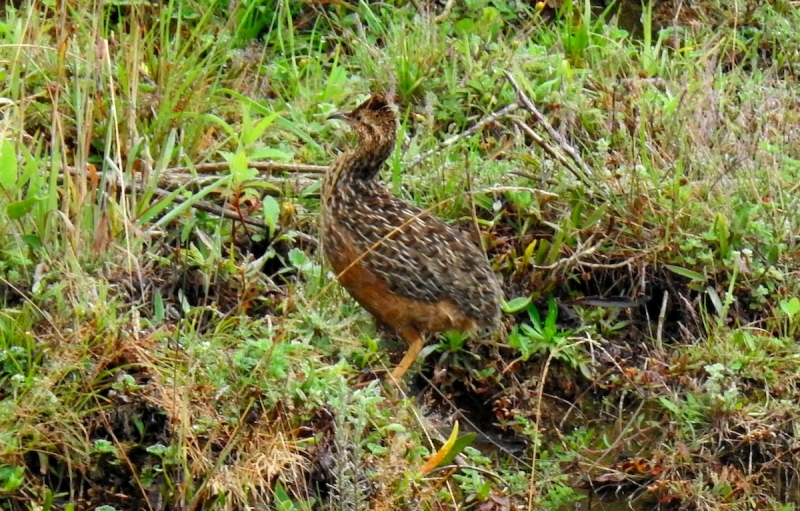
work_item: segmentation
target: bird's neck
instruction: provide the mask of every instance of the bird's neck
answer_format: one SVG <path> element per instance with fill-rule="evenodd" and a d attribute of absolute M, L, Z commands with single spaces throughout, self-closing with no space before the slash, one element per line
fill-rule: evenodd
<path fill-rule="evenodd" d="M 322 191 L 323 195 L 337 195 L 346 191 L 356 185 L 362 185 L 374 181 L 381 168 L 393 151 L 395 144 L 395 136 L 388 136 L 375 135 L 360 137 L 357 145 L 349 149 L 342 154 L 332 163 L 325 176 Z"/>

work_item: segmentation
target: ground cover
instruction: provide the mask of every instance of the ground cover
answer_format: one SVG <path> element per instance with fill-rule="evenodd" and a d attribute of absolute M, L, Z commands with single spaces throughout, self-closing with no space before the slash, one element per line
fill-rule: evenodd
<path fill-rule="evenodd" d="M 800 114 L 796 66 L 800 52 L 799 16 L 795 2 L 655 2 L 650 6 L 472 0 L 464 2 L 315 3 L 283 1 L 256 3 L 35 2 L 6 4 L 0 28 L 0 397 L 0 506 L 5 509 L 459 509 L 794 509 L 797 505 L 800 296 L 798 236 L 800 224 Z M 317 248 L 319 173 L 352 138 L 329 114 L 355 105 L 372 90 L 393 95 L 400 118 L 400 142 L 382 177 L 394 191 L 474 234 L 505 284 L 504 330 L 491 339 L 448 335 L 433 341 L 401 391 L 377 379 L 399 359 L 403 348 L 336 285 Z"/>

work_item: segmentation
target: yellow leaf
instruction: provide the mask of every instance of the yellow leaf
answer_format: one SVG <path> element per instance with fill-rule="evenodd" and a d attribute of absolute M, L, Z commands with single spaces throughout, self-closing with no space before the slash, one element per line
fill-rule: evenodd
<path fill-rule="evenodd" d="M 533 260 L 533 253 L 537 246 L 537 240 L 533 240 L 526 248 L 524 252 L 523 260 L 523 264 L 527 265 L 532 264 Z"/>
<path fill-rule="evenodd" d="M 458 437 L 458 422 L 456 421 L 452 432 L 446 443 L 434 454 L 427 461 L 420 469 L 420 473 L 423 475 L 435 469 L 439 464 L 447 455 L 453 447 Z"/>

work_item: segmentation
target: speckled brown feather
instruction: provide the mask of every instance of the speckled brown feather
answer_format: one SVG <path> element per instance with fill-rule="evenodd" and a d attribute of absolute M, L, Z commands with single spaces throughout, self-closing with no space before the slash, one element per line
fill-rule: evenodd
<path fill-rule="evenodd" d="M 495 329 L 500 317 L 500 286 L 482 252 L 459 231 L 419 208 L 394 196 L 376 181 L 380 168 L 394 149 L 397 128 L 394 114 L 384 98 L 374 95 L 353 111 L 336 116 L 349 122 L 358 135 L 358 145 L 346 151 L 331 165 L 322 186 L 321 231 L 324 252 L 338 275 L 338 280 L 359 303 L 380 320 L 396 330 L 412 346 L 394 376 L 402 376 L 421 348 L 421 333 L 451 330 Z"/>

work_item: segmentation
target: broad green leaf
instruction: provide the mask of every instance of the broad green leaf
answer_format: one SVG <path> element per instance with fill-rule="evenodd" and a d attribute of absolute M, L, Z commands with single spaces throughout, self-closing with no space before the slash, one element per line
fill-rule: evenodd
<path fill-rule="evenodd" d="M 152 174 L 145 185 L 144 189 L 137 203 L 137 216 L 144 209 L 149 209 L 162 171 L 168 167 L 172 156 L 177 134 L 173 128 L 170 132 L 164 145 L 160 156 L 153 170 Z"/>
<path fill-rule="evenodd" d="M 200 117 L 205 121 L 212 122 L 220 127 L 231 137 L 238 140 L 237 133 L 235 129 L 228 123 L 224 121 L 221 117 L 213 114 L 204 114 Z"/>
<path fill-rule="evenodd" d="M 305 143 L 306 147 L 314 150 L 317 155 L 325 155 L 326 153 L 325 149 L 316 142 L 306 131 L 299 127 L 291 121 L 280 116 L 274 123 L 284 129 L 291 132 Z"/>
<path fill-rule="evenodd" d="M 14 466 L 4 465 L 0 467 L 0 489 L 5 493 L 11 493 L 22 485 L 25 481 L 25 472 L 23 467 L 19 466 Z"/>
<path fill-rule="evenodd" d="M 18 176 L 18 168 L 16 156 L 13 145 L 9 139 L 5 138 L 0 146 L 0 186 L 8 191 L 13 190 L 17 182 Z"/>
<path fill-rule="evenodd" d="M 39 200 L 39 197 L 32 197 L 27 199 L 10 203 L 7 207 L 7 214 L 11 220 L 16 220 L 21 218 L 31 211 Z"/>
<path fill-rule="evenodd" d="M 525 297 L 517 297 L 507 302 L 503 301 L 502 306 L 503 311 L 507 314 L 513 314 L 518 312 L 527 308 L 531 301 L 531 296 Z"/>
<path fill-rule="evenodd" d="M 157 287 L 154 292 L 153 301 L 153 312 L 154 310 L 153 319 L 156 324 L 162 324 L 165 318 L 165 309 L 163 299 L 160 291 Z"/>
<path fill-rule="evenodd" d="M 277 510 L 284 511 L 289 511 L 295 509 L 294 504 L 288 494 L 280 483 L 277 483 L 274 489 L 274 503 Z"/>
<path fill-rule="evenodd" d="M 534 351 L 530 341 L 529 335 L 521 333 L 519 328 L 515 326 L 509 335 L 508 334 L 507 342 L 510 347 L 519 351 L 520 352 L 522 361 L 527 361 Z M 529 331 L 532 329 L 527 325 L 523 325 Z"/>
<path fill-rule="evenodd" d="M 544 261 L 546 261 L 547 255 L 549 252 L 551 246 L 550 242 L 546 239 L 541 239 L 538 243 L 535 256 L 535 263 L 539 265 L 544 264 Z"/>
<path fill-rule="evenodd" d="M 260 120 L 257 124 L 242 135 L 242 142 L 246 147 L 259 140 L 266 128 L 270 126 L 278 116 L 278 113 L 273 113 Z"/>
<path fill-rule="evenodd" d="M 271 160 L 283 162 L 287 162 L 292 161 L 293 155 L 281 150 L 273 148 L 263 148 L 252 151 L 249 156 L 253 160 Z"/>
<path fill-rule="evenodd" d="M 158 215 L 177 201 L 180 202 L 178 195 L 184 190 L 178 189 L 173 191 L 168 195 L 162 197 L 140 214 L 136 220 L 136 225 L 141 227 L 148 223 L 153 218 Z"/>
<path fill-rule="evenodd" d="M 531 264 L 534 262 L 533 257 L 533 253 L 537 245 L 537 240 L 533 240 L 525 249 L 523 257 L 523 261 L 527 264 Z"/>
<path fill-rule="evenodd" d="M 206 186 L 193 195 L 187 200 L 183 202 L 161 218 L 155 223 L 155 226 L 163 228 L 176 218 L 184 213 L 192 207 L 196 203 L 214 191 L 226 185 L 230 182 L 230 176 L 225 176 Z"/>
<path fill-rule="evenodd" d="M 730 247 L 729 246 L 730 234 L 728 225 L 725 218 L 721 213 L 717 213 L 713 228 L 715 236 L 720 248 L 720 254 L 723 258 L 728 256 Z"/>
<path fill-rule="evenodd" d="M 472 34 L 476 32 L 475 22 L 471 19 L 467 18 L 463 18 L 456 23 L 456 29 L 459 34 Z"/>
<path fill-rule="evenodd" d="M 777 244 L 771 246 L 768 251 L 766 257 L 768 262 L 773 265 L 777 263 L 780 257 L 780 248 Z"/>
<path fill-rule="evenodd" d="M 299 138 L 305 143 L 306 147 L 312 149 L 317 155 L 326 155 L 325 149 L 315 141 L 304 128 L 298 126 L 290 120 L 279 116 L 274 121 L 277 126 L 289 131 Z M 266 116 L 272 114 L 272 110 L 264 105 L 244 95 L 237 91 L 230 89 L 222 88 L 220 91 L 228 94 L 237 100 L 245 104 L 254 111 Z"/>
<path fill-rule="evenodd" d="M 439 466 L 445 466 L 450 464 L 456 456 L 462 452 L 467 447 L 473 443 L 476 437 L 476 433 L 467 433 L 458 438 L 453 445 L 449 453 L 443 458 L 439 464 Z"/>
<path fill-rule="evenodd" d="M 711 286 L 707 286 L 705 291 L 712 303 L 718 315 L 722 316 L 725 311 L 722 300 L 716 290 Z"/>
<path fill-rule="evenodd" d="M 608 204 L 603 204 L 592 212 L 584 222 L 581 228 L 583 229 L 587 229 L 595 225 L 605 214 L 608 208 Z"/>
<path fill-rule="evenodd" d="M 800 312 L 800 301 L 797 297 L 793 297 L 787 301 L 782 300 L 780 303 L 780 306 L 783 312 L 790 318 L 792 318 Z"/>
<path fill-rule="evenodd" d="M 707 281 L 706 276 L 698 272 L 677 266 L 666 264 L 666 268 L 673 272 L 677 274 L 688 278 L 692 280 L 699 281 Z"/>
<path fill-rule="evenodd" d="M 299 268 L 305 264 L 308 260 L 307 255 L 301 249 L 294 248 L 289 251 L 288 256 L 289 261 L 293 267 Z"/>
<path fill-rule="evenodd" d="M 270 196 L 264 196 L 262 210 L 264 215 L 264 219 L 270 229 L 270 236 L 272 236 L 274 232 L 280 216 L 280 205 L 274 197 Z"/>
<path fill-rule="evenodd" d="M 42 248 L 42 244 L 40 238 L 36 235 L 24 235 L 22 238 L 28 246 L 35 250 L 38 250 Z"/>
<path fill-rule="evenodd" d="M 667 397 L 662 397 L 658 399 L 662 406 L 663 406 L 676 415 L 680 415 L 680 410 L 677 404 L 671 401 Z"/>
<path fill-rule="evenodd" d="M 169 165 L 176 139 L 177 133 L 173 128 L 170 132 L 161 154 L 156 164 L 155 169 L 158 172 L 168 167 Z"/>
<path fill-rule="evenodd" d="M 243 172 L 247 170 L 248 165 L 248 161 L 246 153 L 240 150 L 227 156 L 230 171 L 233 176 L 237 176 L 242 174 Z"/>

